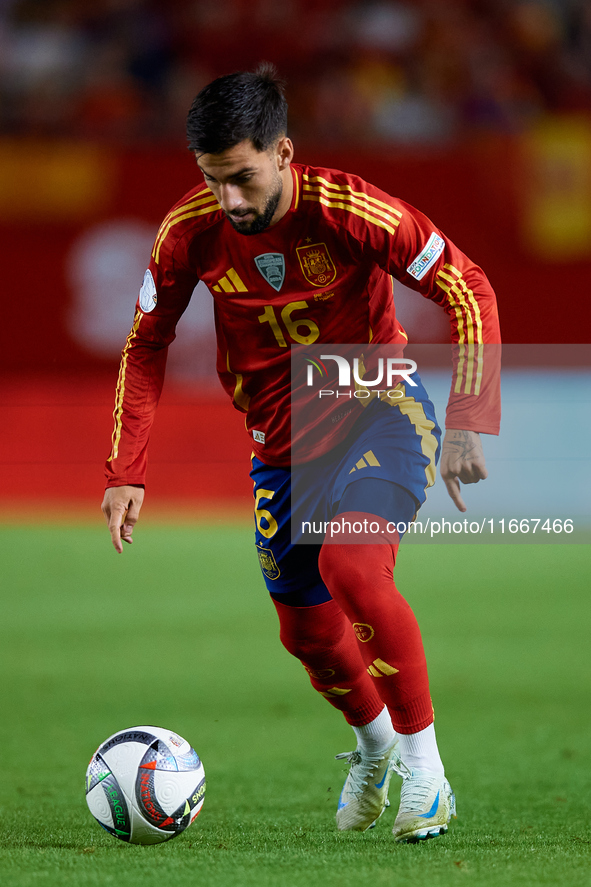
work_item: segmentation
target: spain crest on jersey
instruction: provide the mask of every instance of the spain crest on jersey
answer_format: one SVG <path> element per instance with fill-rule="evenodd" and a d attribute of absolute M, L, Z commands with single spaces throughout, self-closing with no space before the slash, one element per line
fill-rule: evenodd
<path fill-rule="evenodd" d="M 319 287 L 324 287 L 329 285 L 335 280 L 337 273 L 335 265 L 330 255 L 326 244 L 322 243 L 318 243 L 295 248 L 296 250 L 302 271 L 306 280 L 314 286 Z"/>
<path fill-rule="evenodd" d="M 268 579 L 273 580 L 277 579 L 281 574 L 272 551 L 257 545 L 257 551 L 262 572 Z"/>

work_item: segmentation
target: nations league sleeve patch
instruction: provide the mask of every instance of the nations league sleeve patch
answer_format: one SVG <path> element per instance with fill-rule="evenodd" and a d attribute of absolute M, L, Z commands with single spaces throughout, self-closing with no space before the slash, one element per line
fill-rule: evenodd
<path fill-rule="evenodd" d="M 143 282 L 139 295 L 139 306 L 144 313 L 148 313 L 153 310 L 157 303 L 157 292 L 154 280 L 150 270 L 147 270 L 144 275 Z"/>

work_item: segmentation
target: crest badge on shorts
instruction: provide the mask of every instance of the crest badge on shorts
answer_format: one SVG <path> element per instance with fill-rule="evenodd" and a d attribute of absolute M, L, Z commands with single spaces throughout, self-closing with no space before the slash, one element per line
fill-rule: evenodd
<path fill-rule="evenodd" d="M 283 284 L 285 276 L 285 260 L 283 254 L 275 253 L 267 253 L 256 256 L 254 259 L 257 269 L 272 288 L 279 292 Z"/>
<path fill-rule="evenodd" d="M 306 280 L 314 286 L 319 287 L 324 287 L 330 285 L 336 278 L 337 274 L 336 267 L 330 255 L 326 244 L 322 243 L 318 243 L 295 248 L 296 250 L 302 271 Z"/>
<path fill-rule="evenodd" d="M 257 545 L 257 551 L 262 572 L 267 579 L 274 580 L 280 576 L 280 572 L 272 551 L 261 546 Z"/>

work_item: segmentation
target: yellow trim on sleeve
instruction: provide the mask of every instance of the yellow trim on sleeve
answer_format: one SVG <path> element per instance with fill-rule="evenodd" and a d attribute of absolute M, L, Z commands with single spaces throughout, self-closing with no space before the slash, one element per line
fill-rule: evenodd
<path fill-rule="evenodd" d="M 395 234 L 396 228 L 400 221 L 393 222 L 389 224 L 382 220 L 349 204 L 339 201 L 330 201 L 320 194 L 304 193 L 302 199 L 309 201 L 316 201 L 330 208 L 337 208 L 346 210 L 378 226 L 387 231 L 391 234 Z"/>
<path fill-rule="evenodd" d="M 458 329 L 459 342 L 463 344 L 465 340 L 464 323 L 464 317 L 461 306 L 456 301 L 453 296 L 452 289 L 447 284 L 440 280 L 438 275 L 435 282 L 447 295 L 449 304 L 454 310 L 456 317 Z"/>
<path fill-rule="evenodd" d="M 344 195 L 350 194 L 363 199 L 369 203 L 388 211 L 401 219 L 403 213 L 389 204 L 363 192 L 356 191 L 349 185 L 337 185 L 320 176 L 311 177 L 304 173 L 303 175 L 304 183 L 304 188 L 308 187 L 306 183 L 319 182 L 327 188 L 339 192 Z"/>
<path fill-rule="evenodd" d="M 475 377 L 474 395 L 478 396 L 480 392 L 483 374 L 484 352 L 485 348 L 484 344 L 479 344 L 477 347 L 477 363 Z"/>
<path fill-rule="evenodd" d="M 159 263 L 160 249 L 170 230 L 173 226 L 184 220 L 217 211 L 220 209 L 219 205 L 216 201 L 213 205 L 207 206 L 195 211 L 185 213 L 170 220 L 166 226 L 161 229 L 161 234 L 158 235 L 153 249 L 152 255 L 157 264 Z M 202 203 L 207 202 L 203 199 Z"/>
<path fill-rule="evenodd" d="M 462 344 L 459 351 L 456 383 L 454 387 L 454 393 L 461 393 L 479 395 L 481 387 L 483 370 L 484 354 L 485 345 Z M 472 386 L 474 382 L 474 389 L 472 392 Z"/>
<path fill-rule="evenodd" d="M 392 209 L 385 210 L 375 206 L 368 200 L 366 195 L 354 196 L 361 192 L 341 193 L 333 194 L 324 185 L 314 186 L 304 185 L 304 191 L 308 194 L 320 194 L 325 197 L 334 199 L 339 198 L 349 200 L 351 204 L 359 206 L 375 216 L 379 216 L 394 227 L 398 226 L 400 222 L 400 218 L 395 215 Z"/>
<path fill-rule="evenodd" d="M 134 318 L 134 323 L 126 341 L 122 356 L 118 381 L 116 391 L 115 408 L 113 414 L 115 424 L 112 436 L 112 451 L 107 460 L 109 463 L 118 457 L 118 449 L 122 431 L 122 417 L 125 388 L 125 384 L 128 355 L 130 348 L 139 328 L 140 323 L 144 315 L 138 310 Z"/>
<path fill-rule="evenodd" d="M 446 263 L 437 273 L 435 283 L 447 294 L 449 303 L 456 315 L 458 331 L 458 344 L 462 346 L 459 356 L 453 393 L 480 394 L 483 365 L 483 353 L 479 346 L 483 344 L 482 323 L 479 304 L 472 291 L 467 285 L 461 272 L 453 265 Z"/>
<path fill-rule="evenodd" d="M 204 187 L 203 189 L 195 194 L 187 201 L 169 212 L 163 221 L 160 227 L 160 230 L 172 219 L 186 211 L 215 199 L 213 194 L 208 187 Z"/>
<path fill-rule="evenodd" d="M 444 267 L 449 269 L 458 276 L 457 284 L 461 289 L 472 309 L 474 313 L 474 317 L 476 325 L 475 344 L 483 344 L 482 325 L 480 310 L 478 301 L 475 297 L 473 292 L 467 285 L 461 273 L 451 265 L 446 264 Z"/>

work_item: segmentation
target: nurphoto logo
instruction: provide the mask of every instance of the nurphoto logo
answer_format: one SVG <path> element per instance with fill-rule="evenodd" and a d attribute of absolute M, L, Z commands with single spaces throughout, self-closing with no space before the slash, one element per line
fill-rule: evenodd
<path fill-rule="evenodd" d="M 338 372 L 338 388 L 356 388 L 352 395 L 359 398 L 371 397 L 371 392 L 367 389 L 377 389 L 377 385 L 386 385 L 374 393 L 386 393 L 390 398 L 403 397 L 403 393 L 395 387 L 402 381 L 413 387 L 417 387 L 417 383 L 412 378 L 412 374 L 417 371 L 417 363 L 409 358 L 379 358 L 377 362 L 376 375 L 374 379 L 369 379 L 365 374 L 366 370 L 363 358 L 354 358 L 352 364 L 346 357 L 336 354 L 322 354 L 315 360 L 305 358 L 308 362 L 306 387 L 312 387 L 314 383 L 314 370 L 317 369 L 322 379 L 330 375 L 324 361 L 332 360 L 337 364 Z M 347 394 L 331 389 L 321 389 L 318 393 L 319 398 L 330 396 L 351 396 L 351 391 Z"/>

